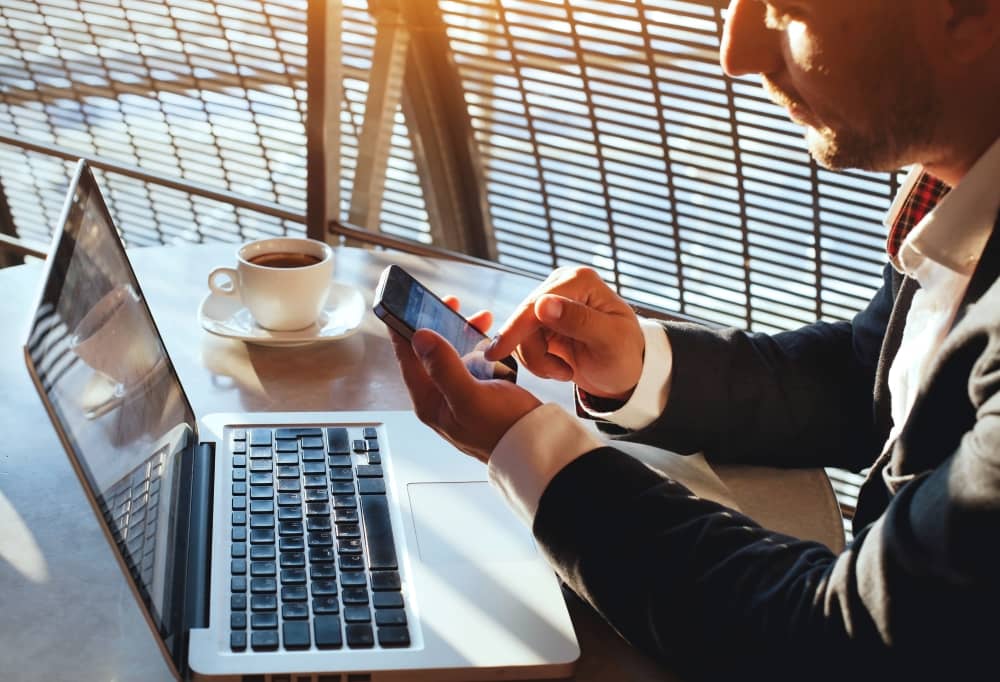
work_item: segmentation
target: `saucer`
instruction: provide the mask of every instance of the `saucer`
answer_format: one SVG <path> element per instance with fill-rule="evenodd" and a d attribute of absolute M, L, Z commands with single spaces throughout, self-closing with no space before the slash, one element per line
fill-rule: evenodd
<path fill-rule="evenodd" d="M 327 302 L 316 323 L 304 329 L 291 331 L 276 331 L 263 328 L 258 325 L 238 297 L 210 293 L 203 301 L 199 310 L 199 317 L 203 328 L 216 335 L 241 340 L 247 343 L 268 346 L 294 346 L 333 341 L 347 337 L 356 332 L 361 325 L 366 307 L 363 295 L 356 287 L 332 281 Z"/>

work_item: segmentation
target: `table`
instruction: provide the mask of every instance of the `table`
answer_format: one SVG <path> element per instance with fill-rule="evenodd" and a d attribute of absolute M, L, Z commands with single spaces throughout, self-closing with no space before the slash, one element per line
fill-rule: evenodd
<path fill-rule="evenodd" d="M 38 263 L 0 270 L 0 383 L 5 393 L 0 418 L 0 643 L 0 678 L 7 680 L 168 680 L 169 672 L 100 531 L 25 369 L 22 348 L 43 269 Z M 210 244 L 135 249 L 129 255 L 196 416 L 216 412 L 411 409 L 383 323 L 368 313 L 358 334 L 332 343 L 286 349 L 251 346 L 202 331 L 197 316 L 198 305 L 207 292 L 206 277 L 213 266 L 235 262 L 234 244 Z M 497 269 L 394 252 L 341 247 L 336 250 L 335 279 L 358 286 L 369 305 L 378 275 L 389 262 L 403 265 L 436 292 L 461 294 L 464 312 L 488 308 L 502 321 L 538 282 Z M 791 534 L 818 539 L 839 550 L 844 536 L 829 483 L 821 470 L 779 472 L 765 468 L 718 470 L 749 515 Z M 566 595 L 583 652 L 574 679 L 677 680 L 675 676 L 629 646 L 575 596 Z M 541 398 L 572 408 L 572 393 L 569 384 L 541 380 L 523 371 L 518 381 Z M 823 516 L 777 513 L 767 504 L 775 488 L 795 494 L 797 504 L 813 499 L 828 508 Z"/>

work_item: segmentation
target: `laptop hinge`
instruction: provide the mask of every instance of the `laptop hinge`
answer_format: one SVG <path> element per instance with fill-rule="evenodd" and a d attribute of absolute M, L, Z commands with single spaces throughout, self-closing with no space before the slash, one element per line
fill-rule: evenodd
<path fill-rule="evenodd" d="M 190 509 L 188 524 L 188 538 L 185 593 L 185 652 L 180 662 L 185 680 L 189 676 L 186 641 L 191 629 L 208 627 L 209 621 L 212 520 L 212 506 L 214 483 L 214 464 L 215 446 L 211 443 L 200 443 L 194 449 Z"/>

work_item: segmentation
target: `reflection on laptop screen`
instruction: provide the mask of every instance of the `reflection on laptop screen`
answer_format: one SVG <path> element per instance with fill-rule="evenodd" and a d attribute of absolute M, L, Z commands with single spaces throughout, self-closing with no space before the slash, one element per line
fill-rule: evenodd
<path fill-rule="evenodd" d="M 40 303 L 29 337 L 28 355 L 42 390 L 110 531 L 161 634 L 167 638 L 171 611 L 180 605 L 171 593 L 173 552 L 177 477 L 180 455 L 193 437 L 194 417 L 184 397 L 91 173 L 81 165 L 65 209 L 63 229 L 53 247 Z"/>

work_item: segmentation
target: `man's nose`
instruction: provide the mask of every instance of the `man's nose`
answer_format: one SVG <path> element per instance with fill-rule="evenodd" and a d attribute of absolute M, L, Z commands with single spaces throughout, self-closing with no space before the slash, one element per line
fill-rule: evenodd
<path fill-rule="evenodd" d="M 756 73 L 769 74 L 779 70 L 782 62 L 781 43 L 781 31 L 768 28 L 765 23 L 766 3 L 759 0 L 731 0 L 729 7 L 720 50 L 720 61 L 723 69 L 730 77 Z"/>

